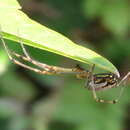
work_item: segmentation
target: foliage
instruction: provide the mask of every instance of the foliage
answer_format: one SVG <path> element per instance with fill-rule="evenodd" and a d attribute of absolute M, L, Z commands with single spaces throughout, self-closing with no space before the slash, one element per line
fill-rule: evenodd
<path fill-rule="evenodd" d="M 7 2 L 7 6 L 6 4 L 0 6 L 1 10 L 0 13 L 0 17 L 1 21 L 0 22 L 1 26 L 1 30 L 3 33 L 3 37 L 7 39 L 13 40 L 19 42 L 20 40 L 24 43 L 28 45 L 42 49 L 48 51 L 65 56 L 85 63 L 91 64 L 95 64 L 100 67 L 109 71 L 117 74 L 118 73 L 117 69 L 113 66 L 113 64 L 109 62 L 109 61 L 93 51 L 90 50 L 81 46 L 74 44 L 72 41 L 58 33 L 48 28 L 37 23 L 26 16 L 23 12 L 17 9 L 20 9 L 19 5 L 17 3 L 15 4 L 14 5 L 7 1 L 5 2 L 6 1 L 2 2 L 5 3 Z M 3 15 L 6 9 L 6 13 L 3 17 Z M 10 19 L 10 22 L 8 22 L 8 19 Z M 11 7 L 8 6 L 11 5 Z"/>
<path fill-rule="evenodd" d="M 1 65 L 0 70 L 0 129 L 5 130 L 23 130 L 27 129 L 42 130 L 93 130 L 114 130 L 129 129 L 129 117 L 130 113 L 129 108 L 130 104 L 129 97 L 130 90 L 127 85 L 123 94 L 118 104 L 113 105 L 111 104 L 105 104 L 97 103 L 93 100 L 91 92 L 84 88 L 85 80 L 77 80 L 75 77 L 67 75 L 59 76 L 50 76 L 40 75 L 18 67 L 18 66 L 12 64 L 8 59 L 7 54 L 3 52 L 3 48 L 0 49 L 0 61 Z M 77 42 L 98 52 L 112 61 L 123 75 L 129 70 L 130 64 L 129 59 L 130 53 L 129 36 L 129 23 L 128 8 L 126 8 L 128 4 L 126 0 L 122 1 L 112 0 L 113 1 L 95 0 L 85 0 L 81 1 L 75 0 L 51 0 L 37 1 L 34 0 L 30 1 L 20 1 L 20 4 L 23 5 L 23 11 L 27 13 L 29 17 L 63 34 Z M 39 61 L 54 65 L 74 67 L 77 62 L 56 54 L 26 46 L 30 55 Z M 115 99 L 119 93 L 120 88 L 115 88 L 102 92 L 98 92 L 99 97 L 105 99 Z M 18 44 L 14 44 L 14 41 L 6 40 L 7 46 L 18 53 L 22 53 Z M 4 21 L 9 24 L 12 18 Z M 98 67 L 96 72 L 103 72 Z M 11 3 L 14 0 L 3 0 Z M 13 6 L 13 10 L 19 7 L 17 6 Z M 23 35 L 21 28 L 19 33 Z M 5 14 L 5 9 L 4 9 L 3 14 Z M 29 9 L 29 7 L 34 7 Z M 5 8 L 5 5 L 2 6 Z"/>

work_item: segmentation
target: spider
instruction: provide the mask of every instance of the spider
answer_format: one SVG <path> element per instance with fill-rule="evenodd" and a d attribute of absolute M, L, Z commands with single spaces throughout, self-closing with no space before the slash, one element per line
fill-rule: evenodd
<path fill-rule="evenodd" d="M 0 34 L 0 38 L 6 52 L 9 58 L 13 63 L 18 65 L 22 67 L 40 74 L 48 75 L 63 74 L 74 74 L 78 77 L 76 78 L 86 78 L 87 80 L 87 82 L 85 86 L 88 90 L 92 91 L 93 98 L 94 98 L 96 102 L 107 103 L 113 104 L 117 103 L 123 91 L 123 88 L 125 87 L 121 87 L 119 95 L 116 100 L 104 100 L 97 97 L 96 91 L 98 91 L 103 90 L 120 86 L 120 85 L 126 81 L 130 74 L 130 72 L 128 72 L 124 78 L 120 79 L 120 76 L 113 73 L 103 73 L 93 74 L 93 72 L 95 67 L 94 63 L 92 66 L 90 70 L 86 70 L 78 65 L 76 67 L 72 68 L 66 68 L 55 66 L 48 65 L 44 63 L 42 63 L 31 58 L 29 54 L 27 52 L 21 40 L 20 39 L 20 44 L 24 55 L 21 55 L 17 53 L 10 51 L 6 45 L 6 44 L 2 35 L 3 34 Z M 35 68 L 28 65 L 24 64 L 18 60 L 12 57 L 14 56 L 25 61 L 29 62 L 38 67 L 39 68 Z"/>

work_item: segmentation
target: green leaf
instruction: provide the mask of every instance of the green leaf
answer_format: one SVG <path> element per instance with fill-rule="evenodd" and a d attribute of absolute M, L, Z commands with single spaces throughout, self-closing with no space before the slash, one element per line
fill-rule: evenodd
<path fill-rule="evenodd" d="M 8 9 L 21 9 L 21 7 L 17 1 L 18 0 L 3 0 L 5 1 L 0 0 L 0 9 L 5 9 L 6 7 L 8 12 Z"/>
<path fill-rule="evenodd" d="M 17 10 L 21 8 L 15 0 L 11 0 L 11 3 L 9 0 L 5 0 L 5 1 L 0 0 L 2 4 L 0 4 L 0 24 L 3 35 L 4 38 L 19 42 L 19 38 L 21 39 L 24 44 L 34 47 L 51 52 L 70 58 L 84 63 L 90 64 L 94 64 L 99 67 L 106 70 L 116 74 L 119 75 L 118 71 L 114 65 L 106 59 L 93 51 L 84 47 L 78 45 L 73 42 L 64 36 L 32 20 L 24 13 L 20 10 Z"/>

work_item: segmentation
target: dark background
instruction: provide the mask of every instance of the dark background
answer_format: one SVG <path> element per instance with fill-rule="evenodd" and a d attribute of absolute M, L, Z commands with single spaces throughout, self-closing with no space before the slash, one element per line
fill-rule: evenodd
<path fill-rule="evenodd" d="M 0 48 L 0 52 L 1 56 L 0 61 L 0 130 L 105 130 L 130 130 L 130 86 L 127 85 L 123 94 L 118 104 L 105 104 L 97 103 L 93 100 L 91 92 L 84 88 L 85 80 L 76 79 L 76 77 L 72 75 L 52 76 L 40 75 L 15 65 L 10 62 L 3 48 Z M 44 25 L 66 36 L 78 44 L 90 48 L 110 60 L 119 70 L 123 77 L 130 69 L 130 0 L 19 0 L 19 1 L 23 8 L 22 10 L 31 18 Z M 82 64 L 76 61 L 48 52 L 34 48 L 26 47 L 30 55 L 35 59 L 50 65 L 56 65 L 66 67 L 75 67 L 76 64 Z M 97 92 L 100 98 L 112 100 L 117 98 L 120 88 L 115 88 L 101 92 Z M 18 44 L 14 44 L 14 42 L 6 40 L 7 45 L 13 50 L 21 54 L 21 50 Z M 128 84 L 130 83 L 128 78 Z"/>

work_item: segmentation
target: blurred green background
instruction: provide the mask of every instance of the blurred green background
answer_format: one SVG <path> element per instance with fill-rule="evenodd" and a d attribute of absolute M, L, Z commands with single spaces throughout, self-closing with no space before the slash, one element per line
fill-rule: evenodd
<path fill-rule="evenodd" d="M 105 130 L 130 130 L 130 85 L 127 85 L 123 94 L 118 104 L 105 104 L 97 103 L 93 100 L 91 92 L 84 88 L 85 80 L 76 79 L 76 77 L 72 75 L 52 76 L 40 75 L 15 65 L 10 62 L 2 46 L 0 52 L 1 56 L 0 61 L 0 130 Z M 118 68 L 123 77 L 130 69 L 130 0 L 19 0 L 19 1 L 23 8 L 22 10 L 31 18 L 48 27 L 58 32 L 63 34 L 78 44 L 92 49 L 108 59 Z M 26 46 L 30 55 L 35 59 L 51 65 L 56 65 L 64 67 L 75 67 L 76 64 L 82 64 L 67 58 L 48 52 Z M 114 88 L 109 90 L 97 93 L 102 98 L 112 100 L 116 98 L 119 93 L 120 88 Z M 6 40 L 7 45 L 13 50 L 21 54 L 22 53 L 21 49 L 18 45 L 11 41 Z M 130 83 L 130 79 L 128 79 L 128 84 Z"/>

